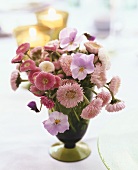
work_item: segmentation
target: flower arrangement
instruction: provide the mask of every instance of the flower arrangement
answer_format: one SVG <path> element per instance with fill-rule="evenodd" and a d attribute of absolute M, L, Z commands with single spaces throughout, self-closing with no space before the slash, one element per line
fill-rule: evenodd
<path fill-rule="evenodd" d="M 125 103 L 114 96 L 117 94 L 121 81 L 119 77 L 115 76 L 108 80 L 106 73 L 110 67 L 110 63 L 108 55 L 103 46 L 95 41 L 95 37 L 87 33 L 81 34 L 83 35 L 78 35 L 76 28 L 65 28 L 59 32 L 59 39 L 53 40 L 49 42 L 43 47 L 36 47 L 32 49 L 30 48 L 30 44 L 28 43 L 21 44 L 16 51 L 16 57 L 13 58 L 11 62 L 17 65 L 16 70 L 11 73 L 11 86 L 14 91 L 16 90 L 22 82 L 27 81 L 30 83 L 29 91 L 36 96 L 40 98 L 40 109 L 38 109 L 35 101 L 31 101 L 27 106 L 36 112 L 40 112 L 43 105 L 44 106 L 51 111 L 49 115 L 49 119 L 43 122 L 44 126 L 47 131 L 53 135 L 57 135 L 59 133 L 63 133 L 68 130 L 71 125 L 73 129 L 71 120 L 69 118 L 70 114 L 74 114 L 78 121 L 83 119 L 86 120 L 93 118 L 99 114 L 103 108 L 109 112 L 116 112 L 121 110 L 125 108 Z M 22 72 L 26 72 L 28 79 L 24 81 L 21 76 Z M 93 97 L 89 96 L 90 93 L 92 93 Z"/>

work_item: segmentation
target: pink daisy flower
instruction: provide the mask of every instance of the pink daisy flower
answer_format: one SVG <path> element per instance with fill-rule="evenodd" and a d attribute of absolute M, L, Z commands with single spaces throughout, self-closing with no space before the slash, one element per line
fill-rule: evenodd
<path fill-rule="evenodd" d="M 67 76 L 71 76 L 72 74 L 70 67 L 71 65 L 72 60 L 72 56 L 70 55 L 63 55 L 60 59 L 60 64 L 64 72 Z"/>
<path fill-rule="evenodd" d="M 61 85 L 62 86 L 66 84 L 72 84 L 76 83 L 76 81 L 72 79 L 62 79 L 61 82 L 60 86 Z"/>
<path fill-rule="evenodd" d="M 23 63 L 21 63 L 20 67 L 20 71 L 23 72 L 33 70 L 37 69 L 36 68 L 35 62 L 32 60 L 28 60 L 24 61 Z"/>
<path fill-rule="evenodd" d="M 117 102 L 113 104 L 109 103 L 105 108 L 108 112 L 117 112 L 125 108 L 125 105 L 123 101 L 117 101 Z"/>
<path fill-rule="evenodd" d="M 30 93 L 31 92 L 36 96 L 40 96 L 44 95 L 45 91 L 43 91 L 39 90 L 36 86 L 32 85 L 31 84 L 29 91 L 30 89 Z"/>
<path fill-rule="evenodd" d="M 92 75 L 91 73 L 91 80 L 90 78 L 91 83 L 92 83 L 96 84 L 98 88 L 100 88 L 104 86 L 107 80 L 106 77 L 105 69 L 103 69 L 103 67 L 99 64 L 97 64 L 93 73 Z"/>
<path fill-rule="evenodd" d="M 55 83 L 55 76 L 53 74 L 44 72 L 41 72 L 36 76 L 35 81 L 35 85 L 39 90 L 43 90 L 42 91 L 51 89 L 54 85 Z"/>
<path fill-rule="evenodd" d="M 116 76 L 112 78 L 109 85 L 110 90 L 112 91 L 114 95 L 117 93 L 121 83 L 121 79 L 117 76 Z"/>
<path fill-rule="evenodd" d="M 29 50 L 30 46 L 30 44 L 28 43 L 24 43 L 22 44 L 17 48 L 16 53 L 17 55 L 21 53 L 25 53 L 24 54 Z"/>
<path fill-rule="evenodd" d="M 16 91 L 16 90 L 19 86 L 21 82 L 21 80 L 20 75 L 18 70 L 16 70 L 11 73 L 10 82 L 12 90 Z"/>
<path fill-rule="evenodd" d="M 61 67 L 59 59 L 58 61 L 54 61 L 53 63 L 55 67 L 56 70 L 59 70 Z"/>
<path fill-rule="evenodd" d="M 59 133 L 63 133 L 67 130 L 69 130 L 69 127 L 68 116 L 63 114 L 63 113 L 55 111 L 55 112 L 50 113 L 49 119 L 44 121 L 43 124 L 45 129 L 52 135 L 57 135 Z"/>
<path fill-rule="evenodd" d="M 28 75 L 28 79 L 33 85 L 35 80 L 36 75 L 41 71 L 40 68 L 36 67 L 35 70 L 33 70 L 29 71 Z M 33 74 L 36 73 L 37 73 L 37 74 Z"/>
<path fill-rule="evenodd" d="M 41 99 L 41 103 L 49 109 L 52 109 L 54 107 L 54 103 L 53 100 L 52 100 L 45 96 L 42 96 Z"/>
<path fill-rule="evenodd" d="M 102 108 L 102 106 L 103 100 L 99 98 L 94 99 L 91 103 L 90 101 L 90 104 L 83 109 L 81 115 L 80 116 L 84 119 L 89 119 L 93 118 L 99 114 Z"/>
<path fill-rule="evenodd" d="M 61 82 L 61 78 L 59 76 L 55 76 L 55 83 L 53 87 L 53 89 L 58 88 L 60 86 Z"/>
<path fill-rule="evenodd" d="M 110 93 L 108 92 L 103 91 L 101 92 L 97 95 L 97 99 L 98 98 L 102 99 L 103 103 L 102 102 L 102 107 L 106 105 L 109 101 L 111 97 Z"/>
<path fill-rule="evenodd" d="M 19 54 L 15 57 L 12 59 L 11 63 L 18 63 L 22 62 L 22 60 L 24 56 L 24 55 L 25 54 L 21 53 Z"/>
<path fill-rule="evenodd" d="M 82 101 L 83 101 L 83 91 L 79 84 L 76 83 L 72 84 L 66 84 L 62 86 L 61 85 L 57 91 L 57 98 L 60 103 L 67 108 L 72 108 L 76 106 L 77 106 L 78 103 Z"/>
<path fill-rule="evenodd" d="M 49 51 L 56 51 L 57 49 L 58 47 L 59 49 L 59 41 L 57 40 L 53 40 L 49 42 L 44 46 L 44 50 Z"/>

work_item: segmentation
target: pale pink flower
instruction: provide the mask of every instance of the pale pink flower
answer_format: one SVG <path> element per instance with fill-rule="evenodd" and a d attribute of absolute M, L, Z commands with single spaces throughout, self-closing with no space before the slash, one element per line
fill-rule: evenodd
<path fill-rule="evenodd" d="M 102 107 L 106 105 L 109 101 L 111 97 L 111 94 L 108 92 L 103 91 L 101 92 L 97 95 L 97 99 L 98 98 L 102 99 L 103 103 L 102 102 Z"/>
<path fill-rule="evenodd" d="M 55 76 L 53 74 L 44 72 L 40 72 L 35 78 L 35 85 L 38 89 L 43 91 L 44 90 L 48 90 L 52 88 L 54 86 L 55 82 Z"/>
<path fill-rule="evenodd" d="M 62 57 L 60 59 L 60 63 L 62 68 L 64 72 L 67 76 L 71 76 L 72 74 L 70 67 L 71 65 L 72 60 L 72 56 L 70 55 L 62 55 Z"/>
<path fill-rule="evenodd" d="M 49 109 L 52 109 L 54 106 L 54 101 L 50 99 L 46 96 L 42 96 L 41 99 L 41 103 Z"/>
<path fill-rule="evenodd" d="M 20 75 L 18 70 L 16 70 L 11 73 L 10 82 L 12 90 L 16 91 L 16 90 L 19 86 L 21 82 L 21 80 Z"/>
<path fill-rule="evenodd" d="M 30 51 L 30 55 L 33 60 L 36 60 L 41 58 L 42 52 L 42 47 L 39 46 L 34 48 Z"/>
<path fill-rule="evenodd" d="M 30 44 L 28 43 L 24 43 L 22 44 L 17 48 L 16 53 L 17 55 L 21 53 L 25 53 L 24 54 L 29 50 L 30 46 Z"/>
<path fill-rule="evenodd" d="M 30 93 L 31 92 L 36 96 L 40 96 L 44 95 L 45 91 L 43 91 L 39 90 L 36 86 L 32 85 L 31 84 L 29 91 L 30 89 Z"/>
<path fill-rule="evenodd" d="M 63 114 L 63 113 L 56 111 L 51 113 L 50 114 L 49 119 L 44 121 L 43 123 L 45 130 L 46 128 L 48 132 L 52 135 L 57 135 L 59 133 L 63 133 L 67 130 L 69 130 L 69 127 L 68 116 Z"/>
<path fill-rule="evenodd" d="M 97 64 L 93 73 L 92 75 L 91 73 L 91 80 L 90 78 L 91 82 L 92 83 L 96 84 L 97 87 L 100 88 L 104 86 L 107 80 L 106 77 L 106 73 L 104 68 L 99 64 Z"/>
<path fill-rule="evenodd" d="M 72 108 L 76 106 L 77 106 L 78 103 L 82 101 L 83 101 L 83 91 L 79 84 L 76 83 L 72 84 L 66 84 L 62 86 L 61 85 L 57 91 L 57 98 L 60 103 L 67 108 Z"/>
<path fill-rule="evenodd" d="M 27 60 L 22 63 L 21 63 L 20 67 L 20 71 L 23 72 L 33 70 L 37 69 L 36 68 L 36 66 L 34 61 L 29 59 L 30 60 Z"/>
<path fill-rule="evenodd" d="M 102 106 L 103 100 L 99 98 L 95 98 L 97 99 L 92 100 L 89 105 L 85 107 L 82 111 L 81 115 L 80 116 L 84 119 L 89 119 L 93 118 L 99 114 L 102 108 Z"/>
<path fill-rule="evenodd" d="M 110 69 L 111 64 L 109 58 L 107 51 L 106 52 L 104 48 L 100 48 L 98 52 L 98 57 L 101 62 L 102 62 L 102 66 L 107 70 Z"/>
<path fill-rule="evenodd" d="M 46 51 L 42 51 L 41 57 L 41 61 L 50 61 L 50 58 L 48 57 L 49 55 L 50 54 Z"/>
<path fill-rule="evenodd" d="M 85 46 L 87 51 L 94 54 L 97 54 L 100 48 L 102 48 L 102 46 L 101 45 L 96 43 L 97 42 L 91 41 L 84 43 L 84 47 Z"/>
<path fill-rule="evenodd" d="M 112 78 L 109 85 L 110 90 L 112 91 L 114 95 L 117 93 L 121 83 L 121 79 L 117 76 L 116 76 Z"/>
<path fill-rule="evenodd" d="M 111 104 L 113 103 L 109 103 L 105 108 L 108 112 L 117 112 L 125 108 L 125 105 L 123 101 L 116 101 L 118 102 Z"/>
<path fill-rule="evenodd" d="M 22 62 L 22 60 L 24 56 L 24 55 L 25 54 L 21 53 L 17 55 L 15 55 L 17 56 L 13 58 L 11 62 L 12 63 L 18 63 Z"/>

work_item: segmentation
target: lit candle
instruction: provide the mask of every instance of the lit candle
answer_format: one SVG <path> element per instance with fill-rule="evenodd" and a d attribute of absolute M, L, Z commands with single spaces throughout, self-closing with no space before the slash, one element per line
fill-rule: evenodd
<path fill-rule="evenodd" d="M 49 27 L 52 28 L 62 27 L 63 23 L 63 19 L 62 15 L 57 13 L 55 9 L 51 8 L 50 8 L 47 13 L 48 14 L 45 14 L 41 15 L 39 19 L 41 20 L 42 24 L 44 24 L 44 25 Z"/>
<path fill-rule="evenodd" d="M 49 40 L 50 42 L 51 37 L 50 39 L 50 35 L 47 35 L 46 32 L 42 32 L 41 30 L 37 29 L 39 27 L 35 26 L 26 26 L 25 28 L 23 27 L 24 28 L 19 28 L 19 31 L 17 27 L 16 32 L 18 32 L 18 34 L 16 36 L 18 45 L 19 45 L 26 42 L 30 43 L 31 48 L 33 48 L 39 46 L 44 46 Z M 20 35 L 19 33 L 20 30 Z"/>

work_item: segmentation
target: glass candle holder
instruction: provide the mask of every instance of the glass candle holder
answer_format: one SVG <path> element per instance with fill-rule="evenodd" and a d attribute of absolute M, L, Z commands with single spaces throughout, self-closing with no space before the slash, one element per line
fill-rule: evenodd
<path fill-rule="evenodd" d="M 58 38 L 58 37 L 60 30 L 64 28 L 65 26 L 66 28 L 68 17 L 68 12 L 59 10 L 55 10 L 54 8 L 50 7 L 45 10 L 41 11 L 40 11 L 36 13 L 36 17 L 38 22 L 38 24 L 42 24 L 43 25 L 51 28 L 52 30 L 53 28 L 54 33 L 52 37 L 52 39 L 54 39 Z"/>
<path fill-rule="evenodd" d="M 53 30 L 50 28 L 45 26 L 39 25 L 29 25 L 25 26 L 21 26 L 17 27 L 13 30 L 13 35 L 15 36 L 17 43 L 17 45 L 19 45 L 26 42 L 30 43 L 31 48 L 33 48 L 39 46 L 43 46 L 48 42 L 50 41 L 53 33 Z"/>

